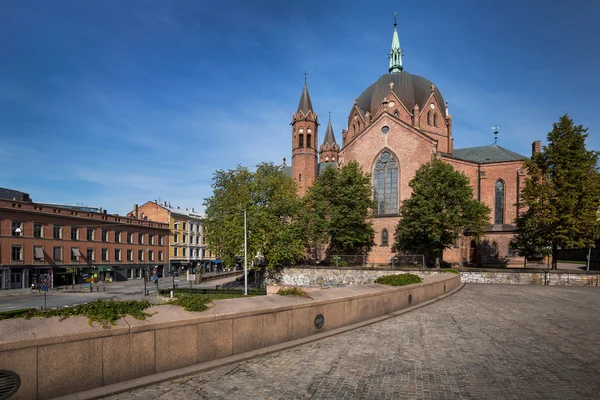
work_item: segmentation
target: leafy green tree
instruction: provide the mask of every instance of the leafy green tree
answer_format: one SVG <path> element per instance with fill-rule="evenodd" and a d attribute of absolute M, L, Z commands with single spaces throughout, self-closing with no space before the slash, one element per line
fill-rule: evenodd
<path fill-rule="evenodd" d="M 260 163 L 253 173 L 245 167 L 239 166 L 234 170 L 225 171 L 221 170 L 216 171 L 213 178 L 213 195 L 204 200 L 205 212 L 206 242 L 209 249 L 222 259 L 226 265 L 234 265 L 237 257 L 244 256 L 244 211 L 246 211 L 248 236 L 248 263 L 257 273 L 261 282 L 265 272 L 279 269 L 285 265 L 292 263 L 303 254 L 304 246 L 301 230 L 296 221 L 301 210 L 301 202 L 296 193 L 296 183 L 282 172 L 279 167 L 271 163 Z"/>
<path fill-rule="evenodd" d="M 592 246 L 600 231 L 598 212 L 600 208 L 600 175 L 597 168 L 598 152 L 586 149 L 587 128 L 580 125 L 575 126 L 572 120 L 565 114 L 558 122 L 553 124 L 553 130 L 547 134 L 548 145 L 543 147 L 542 151 L 533 155 L 531 159 L 526 161 L 524 166 L 529 176 L 520 195 L 521 201 L 519 205 L 521 212 L 515 222 L 520 231 L 513 242 L 521 255 L 528 256 L 532 253 L 547 254 L 551 252 L 553 269 L 557 267 L 556 252 L 558 248 L 578 248 Z"/>
<path fill-rule="evenodd" d="M 307 245 L 312 251 L 329 243 L 329 252 L 333 254 L 360 255 L 368 253 L 372 247 L 375 233 L 372 225 L 368 220 L 373 204 L 371 196 L 371 191 L 370 175 L 364 174 L 356 161 L 352 161 L 340 168 L 330 167 L 323 171 L 305 196 L 305 209 L 301 221 Z"/>
<path fill-rule="evenodd" d="M 426 254 L 430 260 L 434 257 L 439 257 L 442 262 L 444 249 L 452 247 L 461 234 L 477 238 L 481 236 L 488 223 L 490 211 L 488 207 L 474 199 L 472 189 L 466 176 L 457 171 L 450 165 L 439 160 L 435 160 L 420 167 L 409 184 L 412 189 L 412 194 L 410 198 L 404 201 L 400 209 L 401 218 L 395 232 L 395 249 Z"/>

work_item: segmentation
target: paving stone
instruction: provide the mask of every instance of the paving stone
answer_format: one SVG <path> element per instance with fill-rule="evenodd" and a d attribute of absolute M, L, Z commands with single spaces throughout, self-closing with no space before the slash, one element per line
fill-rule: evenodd
<path fill-rule="evenodd" d="M 600 308 L 600 292 L 598 288 L 471 284 L 454 295 L 434 304 L 386 321 L 292 349 L 118 395 L 111 399 L 156 399 L 167 400 L 190 399 L 472 399 L 597 399 L 600 392 L 600 319 L 597 312 Z"/>

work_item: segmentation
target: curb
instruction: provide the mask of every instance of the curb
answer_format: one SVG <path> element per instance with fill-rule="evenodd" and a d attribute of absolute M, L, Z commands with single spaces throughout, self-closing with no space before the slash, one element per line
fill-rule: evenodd
<path fill-rule="evenodd" d="M 438 297 L 404 309 L 365 321 L 287 342 L 230 356 L 193 365 L 142 377 L 127 381 L 96 388 L 55 398 L 51 400 L 94 400 L 106 398 L 167 381 L 181 378 L 209 370 L 267 355 L 323 339 L 367 326 L 393 318 L 418 309 L 441 300 L 460 291 L 466 285 L 462 281 L 459 286 L 453 290 Z"/>

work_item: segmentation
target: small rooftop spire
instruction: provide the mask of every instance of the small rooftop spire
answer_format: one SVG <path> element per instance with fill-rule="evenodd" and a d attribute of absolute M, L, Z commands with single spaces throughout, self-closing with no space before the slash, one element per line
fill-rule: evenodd
<path fill-rule="evenodd" d="M 490 128 L 494 131 L 494 145 L 498 144 L 497 143 L 498 136 L 499 132 L 499 127 L 495 126 Z"/>
<path fill-rule="evenodd" d="M 306 72 L 304 73 L 305 79 L 305 80 L 299 104 L 297 111 L 298 112 L 302 111 L 305 115 L 307 115 L 309 111 L 313 111 L 312 105 L 307 86 L 306 79 Z"/>
<path fill-rule="evenodd" d="M 389 54 L 390 64 L 389 71 L 390 73 L 399 72 L 403 70 L 402 61 L 402 51 L 400 45 L 397 31 L 396 12 L 394 14 L 394 30 L 391 50 Z"/>
<path fill-rule="evenodd" d="M 326 144 L 332 145 L 336 144 L 335 138 L 332 127 L 331 120 L 331 112 L 329 112 L 329 119 L 327 128 L 323 143 Z"/>

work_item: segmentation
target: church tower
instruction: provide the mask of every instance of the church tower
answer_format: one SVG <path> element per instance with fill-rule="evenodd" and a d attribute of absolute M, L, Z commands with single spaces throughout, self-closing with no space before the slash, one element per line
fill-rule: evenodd
<path fill-rule="evenodd" d="M 331 119 L 329 118 L 328 124 L 323 144 L 322 143 L 319 150 L 320 160 L 321 163 L 334 162 L 338 162 L 338 154 L 340 150 L 339 146 L 336 142 L 334 133 L 332 128 Z"/>
<path fill-rule="evenodd" d="M 293 114 L 292 123 L 292 176 L 298 183 L 298 195 L 303 196 L 316 179 L 318 171 L 318 154 L 317 150 L 318 140 L 318 115 L 314 112 L 305 79 L 304 85 L 297 112 Z"/>

